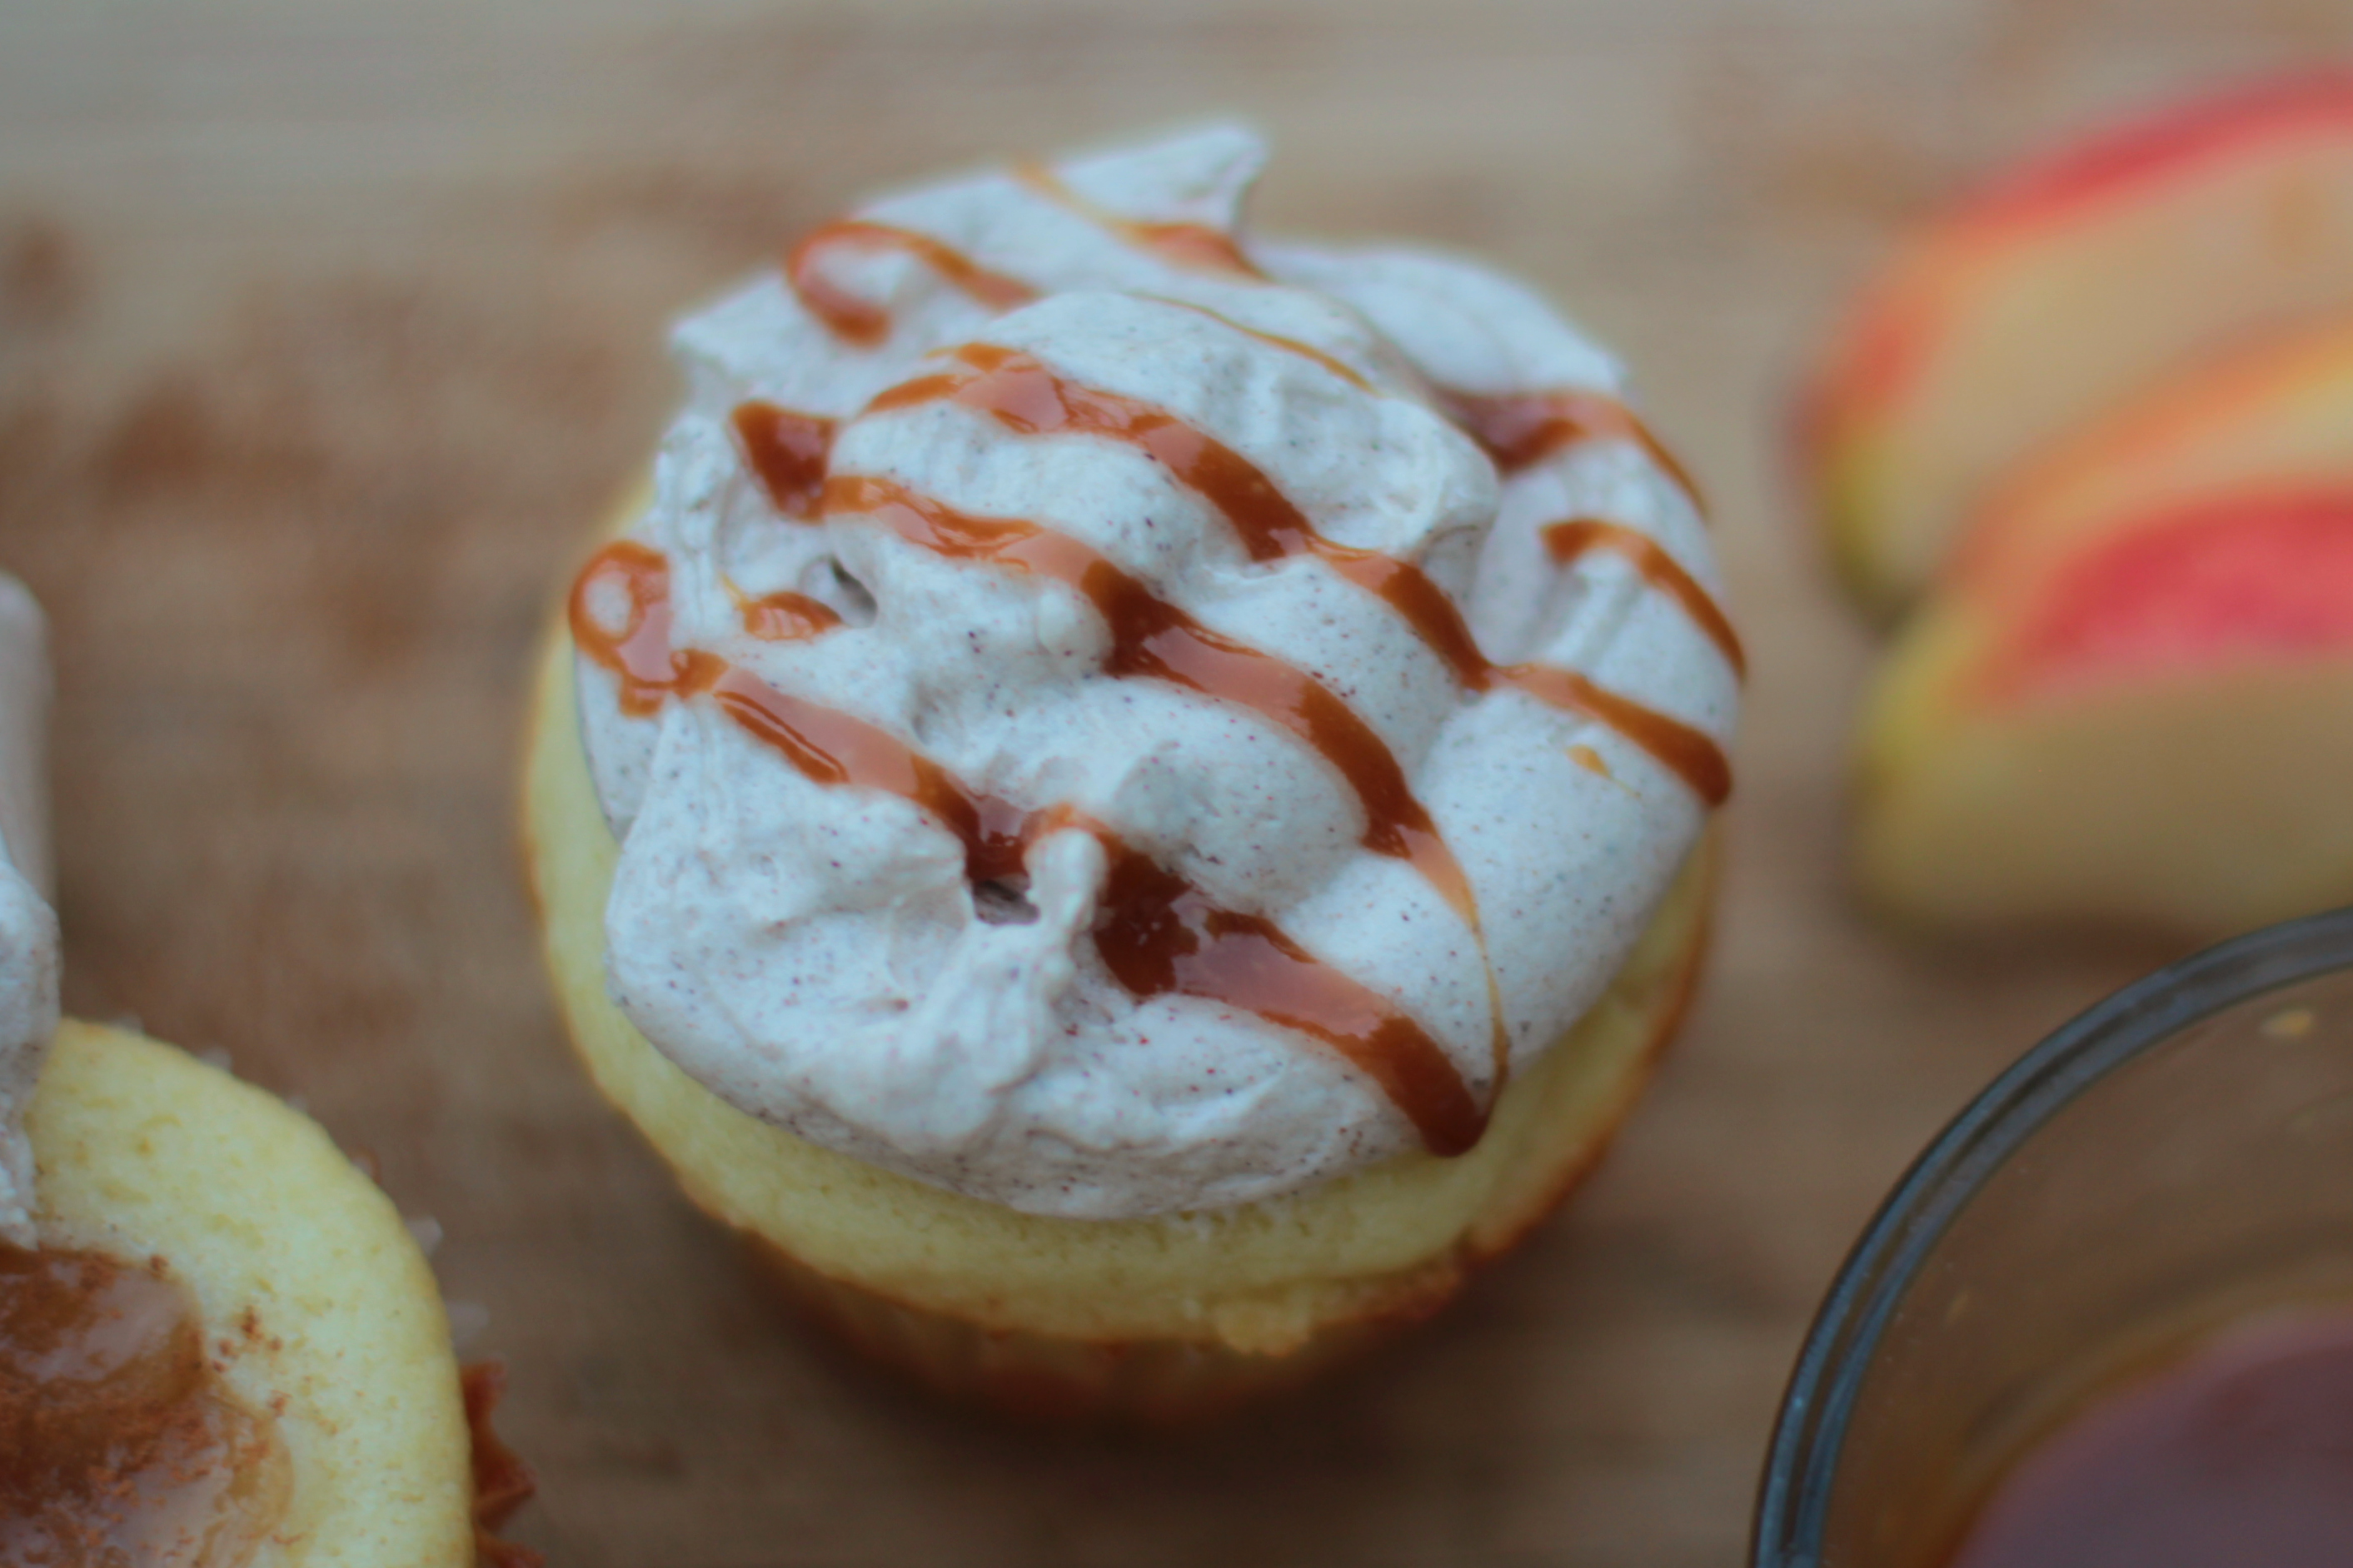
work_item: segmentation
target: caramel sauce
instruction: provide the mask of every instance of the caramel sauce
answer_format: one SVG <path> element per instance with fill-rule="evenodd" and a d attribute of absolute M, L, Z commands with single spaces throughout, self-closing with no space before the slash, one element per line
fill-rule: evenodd
<path fill-rule="evenodd" d="M 1043 163 L 1029 161 L 1015 166 L 1015 177 L 1043 197 L 1083 217 L 1136 247 L 1178 266 L 1198 270 L 1232 272 L 1253 279 L 1264 276 L 1226 231 L 1205 224 L 1136 220 L 1113 213 L 1080 195 Z"/>
<path fill-rule="evenodd" d="M 1215 907 L 1198 889 L 1165 869 L 1146 855 L 1099 830 L 1112 857 L 1094 937 L 1107 966 L 1126 988 L 1140 997 L 1174 992 L 1234 1005 L 1320 1038 L 1373 1079 L 1415 1124 L 1430 1152 L 1441 1157 L 1462 1153 L 1477 1143 L 1487 1120 L 1450 1060 L 1424 1031 L 1387 999 L 1306 953 L 1269 920 Z"/>
<path fill-rule="evenodd" d="M 986 413 L 1024 435 L 1082 434 L 1119 441 L 1144 451 L 1225 516 L 1250 559 L 1261 563 L 1312 553 L 1342 576 L 1388 602 L 1450 667 L 1461 686 L 1478 692 L 1509 686 L 1550 705 L 1610 725 L 1676 774 L 1712 807 L 1729 797 L 1729 763 L 1710 736 L 1569 672 L 1536 665 L 1498 666 L 1486 659 L 1452 598 L 1416 565 L 1381 552 L 1341 545 L 1324 538 L 1263 473 L 1239 454 L 1165 410 L 1149 404 L 1066 380 L 1031 355 L 991 345 L 970 344 L 955 351 L 957 367 L 912 380 L 881 394 L 870 406 L 878 411 L 948 399 Z"/>
<path fill-rule="evenodd" d="M 670 647 L 667 563 L 658 552 L 625 540 L 607 546 L 586 567 L 573 595 L 572 625 L 579 651 L 619 677 L 626 702 L 706 695 L 747 731 L 816 784 L 884 790 L 925 809 L 965 847 L 966 879 L 976 884 L 1021 877 L 1027 846 L 1047 833 L 1074 827 L 1093 833 L 1107 849 L 1114 870 L 1099 902 L 1093 938 L 1113 976 L 1139 1000 L 1165 993 L 1191 995 L 1243 1008 L 1324 1040 L 1381 1086 L 1436 1153 L 1456 1153 L 1474 1144 L 1485 1121 L 1443 1049 L 1419 1025 L 1377 994 L 1313 959 L 1265 918 L 1223 909 L 1193 886 L 1161 869 L 1107 828 L 1059 805 L 1039 814 L 977 792 L 885 731 L 847 713 L 789 695 L 713 656 Z M 1018 562 L 1026 571 L 1065 569 L 1085 547 L 1018 521 L 974 520 L 973 545 L 985 549 L 991 523 L 1005 529 L 996 542 L 1008 552 L 1035 547 Z M 616 583 L 630 595 L 625 625 L 616 633 L 588 610 L 593 584 Z M 936 525 L 910 506 L 908 526 L 929 531 Z M 955 538 L 956 522 L 943 515 L 936 523 Z"/>
<path fill-rule="evenodd" d="M 1669 449 L 1630 408 L 1613 397 L 1592 390 L 1563 388 L 1515 394 L 1481 395 L 1440 387 L 1437 394 L 1444 414 L 1471 436 L 1504 476 L 1521 471 L 1568 447 L 1599 439 L 1625 439 L 1641 447 L 1704 516 L 1705 508 L 1695 480 Z M 1182 300 L 1163 300 L 1166 303 L 1197 311 L 1272 347 L 1312 361 L 1365 391 L 1374 390 L 1358 372 L 1320 349 L 1298 340 L 1249 327 L 1207 307 Z"/>
<path fill-rule="evenodd" d="M 809 640 L 840 626 L 842 616 L 829 605 L 811 596 L 790 591 L 779 591 L 754 598 L 738 597 L 739 608 L 745 633 L 761 641 L 786 642 Z"/>
<path fill-rule="evenodd" d="M 872 788 L 901 796 L 944 822 L 965 847 L 967 879 L 976 883 L 1017 876 L 1021 872 L 1026 814 L 1008 803 L 967 790 L 953 774 L 878 727 L 837 710 L 787 694 L 739 668 L 730 668 L 710 689 L 712 700 L 750 734 L 776 751 L 799 772 L 819 785 Z"/>
<path fill-rule="evenodd" d="M 1948 1568 L 2338 1568 L 2353 1561 L 2353 1318 L 2330 1315 L 2238 1328 L 2092 1403 L 2031 1448 L 1996 1487 L 1963 1535 Z"/>
<path fill-rule="evenodd" d="M 1365 848 L 1413 865 L 1475 931 L 1479 921 L 1467 878 L 1433 825 L 1391 750 L 1345 702 L 1305 671 L 1208 629 L 1082 542 L 1023 519 L 972 517 L 882 478 L 842 477 L 828 482 L 826 510 L 862 513 L 913 544 L 951 558 L 984 561 L 1055 580 L 1084 595 L 1101 613 L 1113 640 L 1104 668 L 1113 677 L 1160 679 L 1249 709 L 1286 728 L 1333 764 L 1347 781 L 1366 812 Z"/>
<path fill-rule="evenodd" d="M 1250 327 L 1210 308 L 1189 301 L 1150 296 L 1155 302 L 1191 311 L 1219 323 L 1238 333 L 1313 363 L 1363 392 L 1373 393 L 1375 388 L 1359 372 L 1341 360 L 1314 346 L 1296 339 Z"/>
<path fill-rule="evenodd" d="M 651 717 L 668 699 L 709 689 L 729 668 L 717 656 L 672 645 L 668 561 L 658 550 L 626 539 L 607 545 L 592 557 L 575 582 L 567 607 L 570 629 L 579 650 L 619 678 L 618 701 L 623 712 L 634 717 Z M 599 590 L 609 586 L 620 590 L 627 618 L 617 630 L 597 617 Z"/>
<path fill-rule="evenodd" d="M 1227 516 L 1253 561 L 1271 561 L 1313 550 L 1320 540 L 1306 519 L 1258 468 L 1166 410 L 1147 403 L 1066 380 L 1027 353 L 976 342 L 953 351 L 958 367 L 908 381 L 878 395 L 869 406 L 878 412 L 946 399 L 976 409 L 1023 435 L 1080 434 L 1112 439 L 1141 449 Z"/>
<path fill-rule="evenodd" d="M 879 728 L 832 708 L 790 696 L 713 654 L 671 647 L 668 562 L 659 552 L 632 541 L 617 541 L 593 556 L 573 591 L 571 619 L 575 645 L 585 656 L 619 677 L 625 711 L 646 717 L 669 700 L 705 694 L 748 732 L 775 750 L 804 775 L 823 785 L 853 784 L 899 795 L 938 817 L 965 846 L 968 877 L 976 883 L 1019 873 L 1021 866 L 1020 810 L 1005 803 L 968 792 L 951 774 Z M 596 584 L 616 582 L 628 592 L 627 622 L 617 635 L 596 617 L 587 605 Z"/>
<path fill-rule="evenodd" d="M 930 236 L 868 220 L 844 219 L 822 225 L 797 242 L 787 255 L 783 273 L 805 308 L 837 336 L 856 346 L 873 348 L 888 338 L 892 323 L 888 310 L 839 287 L 825 277 L 821 264 L 827 254 L 842 249 L 896 249 L 920 258 L 945 281 L 979 303 L 998 310 L 1011 310 L 1036 298 L 1036 289 L 1019 280 L 982 268 L 966 256 Z"/>
<path fill-rule="evenodd" d="M 1018 878 L 1034 838 L 1071 826 L 1094 834 L 1112 860 L 1092 936 L 1113 975 L 1136 997 L 1179 993 L 1239 1007 L 1321 1039 L 1380 1085 L 1436 1154 L 1457 1154 L 1476 1144 L 1487 1117 L 1437 1041 L 1389 1001 L 1312 957 L 1266 918 L 1225 909 L 1106 828 L 1060 807 L 1038 815 L 976 792 L 883 731 L 843 712 L 785 693 L 712 654 L 673 646 L 667 563 L 658 552 L 627 540 L 600 551 L 578 577 L 568 609 L 577 647 L 618 678 L 623 711 L 644 717 L 670 700 L 702 695 L 815 783 L 885 790 L 923 808 L 960 839 L 974 884 Z M 832 423 L 755 402 L 736 409 L 732 422 L 746 460 L 783 515 L 809 519 L 855 510 L 922 548 L 1050 577 L 1088 596 L 1112 633 L 1109 674 L 1161 679 L 1252 709 L 1297 734 L 1346 776 L 1366 812 L 1366 848 L 1415 865 L 1478 934 L 1482 925 L 1468 881 L 1387 745 L 1341 700 L 1303 670 L 1208 629 L 1081 542 L 1024 519 L 972 517 L 880 478 L 828 478 Z M 1255 465 L 1163 408 L 1061 379 L 1032 356 L 990 345 L 965 344 L 952 368 L 892 387 L 869 405 L 874 412 L 953 399 L 1026 435 L 1083 433 L 1138 447 L 1221 512 L 1253 562 L 1310 555 L 1393 607 L 1472 691 L 1508 687 L 1615 728 L 1715 805 L 1729 795 L 1730 767 L 1711 737 L 1562 668 L 1492 664 L 1446 592 L 1410 562 L 1326 540 Z M 1450 408 L 1507 472 L 1580 439 L 1636 439 L 1688 490 L 1689 479 L 1627 409 L 1594 394 L 1558 393 L 1523 398 L 1453 397 Z M 822 227 L 795 247 L 786 273 L 809 310 L 847 340 L 871 345 L 889 334 L 888 313 L 825 282 L 814 263 L 830 245 L 889 245 L 910 250 L 980 301 L 1008 309 L 1035 296 L 1026 285 L 985 271 L 934 239 L 852 220 Z M 1737 640 L 1713 601 L 1660 549 L 1634 531 L 1574 521 L 1555 527 L 1546 544 L 1564 562 L 1590 548 L 1614 548 L 1685 606 L 1737 668 L 1744 663 Z M 1022 175 L 1042 192 L 1180 263 L 1257 273 L 1225 234 L 1197 226 L 1135 223 L 1092 208 L 1041 167 Z M 817 637 L 840 624 L 835 612 L 805 595 L 780 593 L 741 604 L 747 632 L 779 641 Z M 1253 338 L 1310 359 L 1361 388 L 1364 377 L 1318 349 L 1186 305 Z M 1509 1058 L 1497 980 L 1488 965 L 1497 1092 Z"/>
<path fill-rule="evenodd" d="M 831 418 L 787 409 L 760 401 L 745 401 L 732 411 L 730 423 L 740 451 L 779 513 L 795 518 L 812 518 L 826 476 L 837 422 Z"/>
<path fill-rule="evenodd" d="M 87 1251 L 0 1247 L 0 1563 L 167 1565 L 171 1568 L 233 1568 L 246 1561 L 284 1510 L 289 1485 L 287 1463 L 269 1422 L 234 1402 L 208 1361 L 201 1327 L 185 1290 L 160 1271 Z"/>
<path fill-rule="evenodd" d="M 1651 584 L 1675 599 L 1740 677 L 1746 677 L 1746 660 L 1738 635 L 1712 596 L 1658 542 L 1638 531 L 1596 519 L 1574 519 L 1548 525 L 1541 533 L 1547 552 L 1563 566 L 1593 550 L 1605 549 L 1626 558 Z"/>
<path fill-rule="evenodd" d="M 1508 474 L 1528 468 L 1570 447 L 1598 440 L 1620 439 L 1635 443 L 1686 494 L 1694 509 L 1704 515 L 1706 509 L 1695 481 L 1674 456 L 1630 410 L 1612 396 L 1590 390 L 1565 388 L 1535 392 L 1490 395 L 1445 390 L 1440 400 L 1448 412 L 1486 450 L 1501 472 Z"/>
<path fill-rule="evenodd" d="M 1618 731 L 1681 778 L 1713 809 L 1730 795 L 1732 782 L 1729 763 L 1721 748 L 1707 734 L 1607 689 L 1575 671 L 1550 666 L 1527 664 L 1493 668 L 1493 684 L 1508 686 L 1556 709 L 1589 717 Z"/>

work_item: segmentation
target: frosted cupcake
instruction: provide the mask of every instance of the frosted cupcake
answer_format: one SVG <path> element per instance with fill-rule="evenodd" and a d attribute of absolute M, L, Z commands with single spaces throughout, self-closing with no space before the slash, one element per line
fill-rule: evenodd
<path fill-rule="evenodd" d="M 135 1034 L 58 1018 L 58 940 L 49 905 L 39 762 L 47 680 L 37 608 L 15 581 L 0 575 L 0 1562 L 175 1568 L 530 1568 L 539 1558 L 489 1533 L 529 1489 L 529 1476 L 488 1430 L 496 1370 L 458 1368 L 434 1276 L 391 1203 L 306 1116 L 223 1071 Z"/>
<path fill-rule="evenodd" d="M 1724 798 L 1741 660 L 1690 486 L 1624 404 L 1619 366 L 1516 282 L 1451 258 L 1259 242 L 1237 226 L 1261 145 L 1222 127 L 1104 154 L 918 187 L 809 234 L 784 261 L 677 328 L 688 394 L 640 496 L 576 576 L 543 665 L 525 787 L 532 861 L 562 1005 L 594 1076 L 713 1214 L 748 1233 L 811 1303 L 860 1342 L 946 1384 L 1037 1408 L 1181 1415 L 1279 1384 L 1445 1301 L 1474 1262 L 1505 1249 L 1592 1165 L 1689 994 L 1706 918 L 1709 816 Z"/>

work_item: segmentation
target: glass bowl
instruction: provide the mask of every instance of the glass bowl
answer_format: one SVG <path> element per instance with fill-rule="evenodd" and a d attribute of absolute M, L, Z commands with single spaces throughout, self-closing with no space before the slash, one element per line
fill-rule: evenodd
<path fill-rule="evenodd" d="M 1768 1451 L 1753 1538 L 1752 1568 L 1941 1568 L 1985 1494 L 2028 1446 L 2103 1388 L 2232 1321 L 2272 1310 L 2353 1305 L 2353 908 L 2270 928 L 2183 960 L 2117 993 L 2057 1031 L 1997 1079 L 1935 1140 L 1885 1201 L 1839 1273 L 1801 1350 Z"/>

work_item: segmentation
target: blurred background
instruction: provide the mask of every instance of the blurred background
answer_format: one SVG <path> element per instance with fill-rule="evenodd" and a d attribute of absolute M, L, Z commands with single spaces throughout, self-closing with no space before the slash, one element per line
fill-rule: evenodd
<path fill-rule="evenodd" d="M 2353 8 L 2337 0 L 1215 0 L 620 4 L 614 0 L 6 0 L 0 4 L 0 556 L 48 605 L 60 668 L 55 765 L 69 1009 L 142 1024 L 302 1101 L 443 1237 L 436 1259 L 470 1352 L 510 1363 L 509 1436 L 541 1470 L 543 1497 L 513 1532 L 576 1568 L 1257 1563 L 1681 1567 L 1737 1561 L 1767 1425 L 1799 1335 L 1845 1245 L 1919 1143 L 2003 1062 L 2167 949 L 1930 950 L 1856 913 L 1841 880 L 1842 749 L 1869 643 L 1822 579 L 1786 482 L 1788 392 L 1835 310 L 1896 231 L 1996 162 L 2131 106 L 2353 49 Z M 1062 1440 L 944 1414 L 806 1341 L 575 1071 L 543 989 L 513 837 L 512 777 L 529 646 L 600 509 L 645 461 L 673 394 L 664 323 L 875 184 L 1230 110 L 1259 121 L 1276 149 L 1255 213 L 1263 227 L 1464 247 L 1530 277 L 1633 363 L 1647 411 L 1706 486 L 1753 666 L 1719 944 L 1699 1014 L 1605 1171 L 1568 1211 L 1440 1325 L 1336 1385 L 1228 1430 L 1158 1443 Z"/>

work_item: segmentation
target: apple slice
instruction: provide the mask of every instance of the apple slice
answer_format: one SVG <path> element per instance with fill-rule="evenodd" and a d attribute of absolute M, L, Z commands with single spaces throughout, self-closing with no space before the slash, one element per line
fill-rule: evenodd
<path fill-rule="evenodd" d="M 1842 576 L 1867 609 L 1892 616 L 1926 587 L 1965 519 L 2001 475 L 2034 449 L 2174 366 L 2242 337 L 2353 308 L 2353 73 L 2277 79 L 2132 123 L 2019 171 L 1917 234 L 1849 318 L 1804 405 L 1803 459 Z"/>
<path fill-rule="evenodd" d="M 2033 570 L 2037 563 L 2080 553 L 2099 537 L 2132 530 L 2155 514 L 2254 489 L 2353 489 L 2353 317 L 2343 317 L 2312 328 L 2263 340 L 2190 364 L 2048 450 L 2001 484 L 1957 541 L 1946 571 L 1949 581 L 1983 590 L 1997 580 Z"/>
<path fill-rule="evenodd" d="M 1934 601 L 1905 629 L 1883 671 L 1865 714 L 1859 763 L 1858 870 L 1867 890 L 1894 912 L 1948 926 L 2094 921 L 2144 924 L 2209 936 L 2353 900 L 2353 487 L 2316 490 L 2253 490 L 2159 513 L 2032 572 L 1953 591 Z"/>

